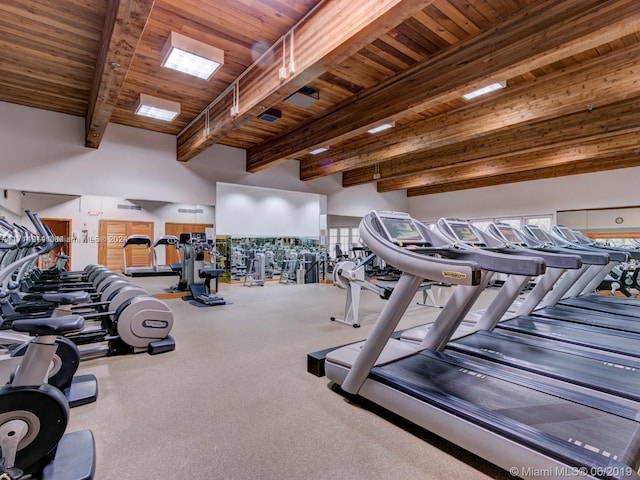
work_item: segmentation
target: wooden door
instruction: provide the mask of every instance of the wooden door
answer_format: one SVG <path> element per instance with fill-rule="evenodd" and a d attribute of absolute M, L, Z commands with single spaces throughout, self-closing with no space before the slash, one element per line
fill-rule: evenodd
<path fill-rule="evenodd" d="M 71 249 L 72 245 L 71 240 L 71 219 L 41 218 L 41 221 L 48 226 L 57 238 L 58 244 L 49 254 L 47 259 L 41 257 L 38 261 L 38 267 L 44 269 L 55 265 L 58 253 L 62 253 L 71 257 Z M 65 266 L 66 271 L 70 269 L 71 261 L 70 257 Z"/>
<path fill-rule="evenodd" d="M 98 263 L 104 265 L 113 270 L 120 270 L 123 266 L 123 250 L 122 246 L 127 237 L 131 235 L 148 235 L 153 241 L 153 222 L 109 220 L 99 220 L 99 234 Z M 150 266 L 148 250 L 146 247 L 134 246 L 127 247 L 127 265 L 132 266 Z"/>
<path fill-rule="evenodd" d="M 213 228 L 213 224 L 185 223 L 173 223 L 167 222 L 165 225 L 165 235 L 174 235 L 179 238 L 181 233 L 196 232 L 205 232 L 205 228 Z M 166 264 L 176 263 L 179 262 L 178 255 L 175 248 L 167 246 L 165 249 Z"/>

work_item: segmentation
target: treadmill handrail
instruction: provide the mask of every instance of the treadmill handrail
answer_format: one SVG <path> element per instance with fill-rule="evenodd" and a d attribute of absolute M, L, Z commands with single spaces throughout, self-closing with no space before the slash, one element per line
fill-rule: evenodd
<path fill-rule="evenodd" d="M 140 234 L 141 235 L 132 235 L 126 238 L 122 245 L 123 249 L 131 245 L 142 245 L 146 246 L 150 248 L 152 243 L 149 236 Z"/>
<path fill-rule="evenodd" d="M 547 250 L 541 248 L 529 247 L 512 243 L 503 238 L 499 238 L 495 232 L 499 232 L 497 225 L 492 223 L 485 232 L 481 232 L 486 236 L 489 236 L 503 243 L 504 253 L 509 253 L 515 255 L 533 255 L 538 256 L 544 259 L 548 268 L 575 269 L 582 267 L 582 258 L 574 253 L 558 252 Z M 505 225 L 513 230 L 514 234 L 520 236 L 518 230 L 509 225 Z"/>
<path fill-rule="evenodd" d="M 629 259 L 629 254 L 625 251 L 621 251 L 609 248 L 590 246 L 573 243 L 566 239 L 560 236 L 557 232 L 551 230 L 545 233 L 555 242 L 557 246 L 573 249 L 605 253 L 609 255 L 611 261 L 620 262 L 627 262 Z"/>
<path fill-rule="evenodd" d="M 533 248 L 555 253 L 562 253 L 578 255 L 584 264 L 593 265 L 606 265 L 611 261 L 608 253 L 600 251 L 571 248 L 550 243 L 543 242 L 536 238 L 528 229 L 529 225 L 524 225 L 520 231 L 529 248 Z"/>

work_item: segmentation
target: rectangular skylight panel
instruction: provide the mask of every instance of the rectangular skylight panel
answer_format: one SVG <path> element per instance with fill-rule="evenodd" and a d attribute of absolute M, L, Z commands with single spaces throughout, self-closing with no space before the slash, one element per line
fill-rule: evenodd
<path fill-rule="evenodd" d="M 469 100 L 477 97 L 506 87 L 506 82 L 504 81 L 502 82 L 498 82 L 491 84 L 479 89 L 469 93 L 463 95 L 463 99 Z"/>
<path fill-rule="evenodd" d="M 368 133 L 373 134 L 392 128 L 395 125 L 391 123 L 388 123 L 380 125 L 368 130 Z"/>
<path fill-rule="evenodd" d="M 168 121 L 168 122 L 173 121 L 178 114 L 178 112 L 167 110 L 160 108 L 147 105 L 140 105 L 136 113 L 136 114 L 159 120 Z"/>
<path fill-rule="evenodd" d="M 320 147 L 318 148 L 313 150 L 309 152 L 310 154 L 315 155 L 324 152 L 328 151 L 329 149 L 325 147 Z"/>
<path fill-rule="evenodd" d="M 221 65 L 220 63 L 194 54 L 174 47 L 169 54 L 164 62 L 163 66 L 203 79 L 208 80 Z"/>

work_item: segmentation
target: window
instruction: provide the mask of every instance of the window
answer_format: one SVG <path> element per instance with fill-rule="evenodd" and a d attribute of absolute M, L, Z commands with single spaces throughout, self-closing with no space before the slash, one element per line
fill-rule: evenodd
<path fill-rule="evenodd" d="M 336 250 L 336 245 L 338 245 L 339 251 L 343 254 L 352 257 L 351 250 L 352 246 L 362 246 L 360 241 L 359 228 L 357 227 L 331 227 L 329 230 L 329 256 L 334 259 L 337 258 Z"/>
<path fill-rule="evenodd" d="M 524 225 L 533 225 L 537 226 L 546 231 L 550 229 L 553 223 L 553 215 L 542 215 L 538 216 L 531 216 L 523 217 Z"/>

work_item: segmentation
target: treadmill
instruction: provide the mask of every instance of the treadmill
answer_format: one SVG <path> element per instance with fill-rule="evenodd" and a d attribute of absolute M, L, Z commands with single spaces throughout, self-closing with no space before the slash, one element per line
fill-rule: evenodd
<path fill-rule="evenodd" d="M 563 274 L 562 269 L 555 272 L 547 265 L 547 271 L 548 279 L 542 279 L 517 312 L 518 316 L 502 321 L 494 326 L 499 330 L 504 333 L 543 337 L 575 345 L 602 350 L 610 353 L 636 357 L 640 357 L 640 351 L 637 347 L 640 343 L 640 334 L 606 328 L 606 326 L 598 326 L 597 322 L 585 323 L 577 323 L 564 321 L 560 318 L 547 318 L 529 315 L 550 288 L 546 284 Z M 567 251 L 548 244 L 538 243 L 533 243 L 525 237 L 521 231 L 510 225 L 502 223 L 491 223 L 486 230 L 487 234 L 505 243 L 530 248 L 536 251 L 563 254 Z M 589 264 L 599 259 L 586 252 L 572 252 L 568 254 L 579 254 L 581 259 Z"/>
<path fill-rule="evenodd" d="M 131 235 L 125 239 L 122 245 L 123 257 L 123 264 L 122 271 L 124 275 L 133 277 L 153 274 L 153 261 L 151 249 L 152 242 L 149 236 L 145 235 Z M 131 266 L 127 264 L 127 248 L 134 246 L 137 247 L 145 247 L 147 251 L 148 260 L 149 266 Z"/>
<path fill-rule="evenodd" d="M 147 235 L 138 234 L 127 237 L 122 246 L 123 252 L 123 262 L 122 273 L 127 276 L 133 277 L 154 276 L 169 276 L 179 274 L 179 270 L 172 269 L 171 266 L 157 266 L 155 247 L 161 245 L 170 245 L 175 246 L 178 241 L 177 237 L 173 236 L 161 236 L 156 243 L 152 245 L 151 238 Z M 147 248 L 148 266 L 131 266 L 127 264 L 127 248 L 136 246 Z"/>
<path fill-rule="evenodd" d="M 525 276 L 539 275 L 545 267 L 541 259 L 523 256 L 506 256 L 498 253 L 454 246 L 434 247 L 432 232 L 406 214 L 391 212 L 373 212 L 363 218 L 359 233 L 369 248 L 387 262 L 404 271 L 397 285 L 384 307 L 369 337 L 363 344 L 346 345 L 327 354 L 325 364 L 326 375 L 348 394 L 361 396 L 521 477 L 528 478 L 539 476 L 541 471 L 551 478 L 567 477 L 572 472 L 578 472 L 589 478 L 639 478 L 636 473 L 640 458 L 638 410 L 579 391 L 526 380 L 500 364 L 487 365 L 443 351 L 448 339 L 478 293 L 487 283 L 488 271 Z M 424 278 L 458 285 L 422 344 L 417 345 L 390 338 Z"/>
<path fill-rule="evenodd" d="M 165 276 L 179 275 L 182 264 L 181 251 L 178 237 L 174 235 L 162 235 L 156 239 L 152 246 L 152 250 L 153 260 L 152 269 L 155 275 L 167 275 Z M 168 264 L 164 265 L 158 264 L 157 253 L 157 248 L 162 247 L 163 246 L 167 247 L 170 246 L 176 250 L 178 256 L 179 262 L 172 264 Z"/>
<path fill-rule="evenodd" d="M 522 234 L 529 240 L 533 239 L 541 244 L 549 244 L 554 245 L 582 256 L 608 255 L 609 262 L 592 263 L 588 268 L 583 267 L 582 271 L 575 275 L 568 275 L 557 285 L 548 294 L 537 309 L 527 312 L 517 312 L 545 318 L 560 319 L 567 321 L 608 328 L 625 332 L 640 333 L 640 312 L 634 305 L 625 305 L 628 299 L 622 299 L 621 305 L 605 303 L 597 299 L 598 295 L 588 294 L 578 298 L 586 292 L 592 292 L 616 263 L 626 261 L 628 257 L 626 251 L 584 247 L 566 242 L 556 236 L 551 236 L 538 227 L 529 225 L 522 228 Z"/>
<path fill-rule="evenodd" d="M 476 324 L 474 333 L 454 340 L 450 336 L 446 349 L 490 362 L 494 362 L 544 377 L 539 381 L 555 383 L 552 379 L 601 392 L 607 396 L 613 395 L 616 402 L 626 398 L 634 403 L 640 402 L 640 360 L 636 351 L 640 336 L 608 335 L 608 330 L 602 329 L 598 332 L 586 332 L 565 327 L 563 339 L 533 334 L 535 319 L 518 317 L 509 322 L 519 322 L 523 335 L 516 335 L 504 330 L 494 330 L 503 316 L 530 279 L 525 276 L 511 275 Z M 543 289 L 549 275 L 556 279 L 556 272 L 569 269 L 578 270 L 582 267 L 581 258 L 576 255 L 542 250 L 533 251 L 512 242 L 505 243 L 486 234 L 464 220 L 441 218 L 435 226 L 447 239 L 463 248 L 481 248 L 509 255 L 540 255 L 546 263 L 547 271 L 531 293 L 535 298 L 536 290 Z M 442 343 L 429 343 L 425 336 L 424 346 L 442 347 Z M 631 358 L 620 351 L 620 345 L 635 358 Z"/>
<path fill-rule="evenodd" d="M 624 297 L 606 296 L 594 293 L 588 292 L 576 297 L 571 297 L 558 302 L 564 305 L 569 305 L 609 313 L 640 317 L 640 300 L 635 297 Z M 634 263 L 640 260 L 640 250 L 634 249 L 605 246 L 589 240 L 588 238 L 577 234 L 566 227 L 557 225 L 551 228 L 555 238 L 559 237 L 563 240 L 570 243 L 578 248 L 592 249 L 625 253 L 629 256 L 629 260 Z"/>

